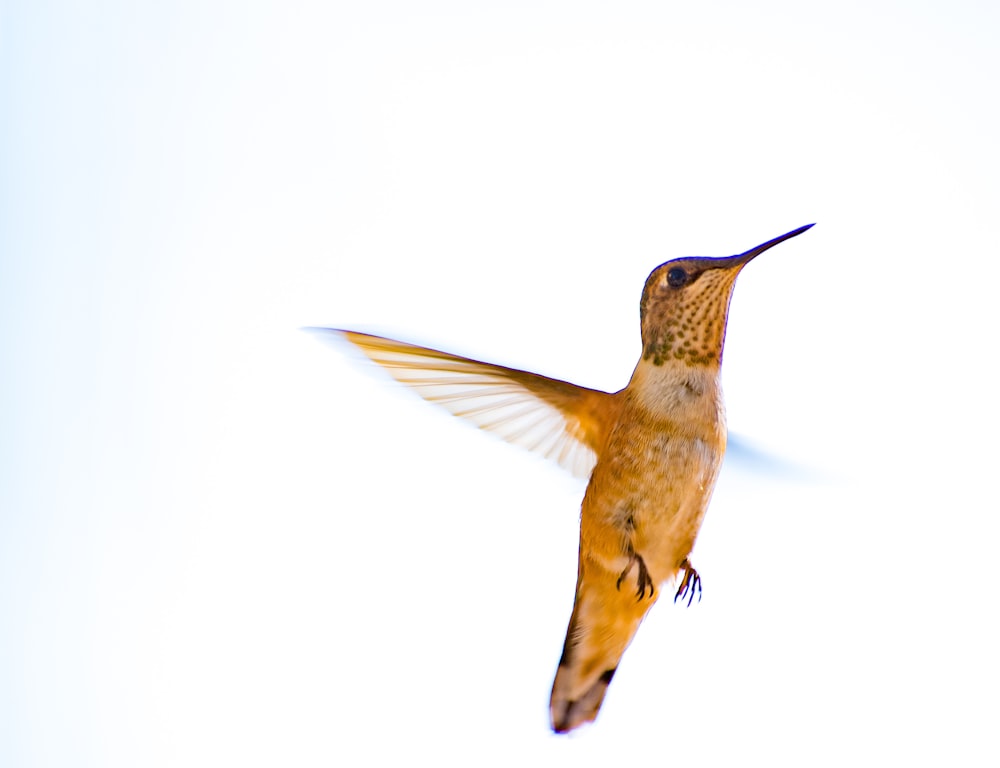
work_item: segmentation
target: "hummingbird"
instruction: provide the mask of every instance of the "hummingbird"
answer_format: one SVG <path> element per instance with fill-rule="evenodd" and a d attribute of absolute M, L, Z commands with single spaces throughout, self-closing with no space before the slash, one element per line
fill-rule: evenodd
<path fill-rule="evenodd" d="M 665 583 L 677 584 L 674 601 L 701 597 L 701 579 L 690 557 L 720 469 L 728 439 L 720 376 L 729 307 L 736 279 L 745 265 L 766 250 L 811 228 L 810 223 L 732 257 L 684 257 L 657 266 L 645 281 L 640 303 L 641 356 L 626 387 L 612 394 L 537 374 L 351 330 L 312 328 L 306 330 L 348 341 L 399 381 L 429 401 L 513 443 L 550 458 L 588 481 L 581 508 L 578 566 L 574 603 L 550 698 L 551 728 L 561 734 L 595 720 L 622 656 Z"/>

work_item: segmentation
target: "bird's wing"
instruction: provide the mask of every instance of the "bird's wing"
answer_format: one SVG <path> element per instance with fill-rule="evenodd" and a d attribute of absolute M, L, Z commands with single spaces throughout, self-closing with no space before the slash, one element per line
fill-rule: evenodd
<path fill-rule="evenodd" d="M 606 434 L 616 404 L 611 394 L 516 369 L 487 363 L 399 341 L 353 331 L 324 328 L 308 328 L 326 338 L 341 338 L 351 343 L 400 382 L 411 387 L 424 398 L 512 443 L 541 454 L 581 477 L 589 477 Z"/>

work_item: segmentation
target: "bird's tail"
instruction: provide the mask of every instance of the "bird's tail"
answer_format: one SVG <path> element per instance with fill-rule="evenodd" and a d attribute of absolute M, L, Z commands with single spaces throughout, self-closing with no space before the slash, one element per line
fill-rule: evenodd
<path fill-rule="evenodd" d="M 603 578 L 587 579 L 581 573 L 563 652 L 552 689 L 550 712 L 552 728 L 558 733 L 566 733 L 585 723 L 595 720 L 619 663 L 647 611 L 655 601 L 657 595 L 637 597 L 635 586 L 629 590 L 626 582 L 616 585 L 615 577 L 603 574 Z"/>

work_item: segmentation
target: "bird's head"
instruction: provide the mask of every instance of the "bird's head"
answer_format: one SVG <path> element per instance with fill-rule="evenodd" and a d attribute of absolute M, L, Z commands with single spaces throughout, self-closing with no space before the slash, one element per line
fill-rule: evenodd
<path fill-rule="evenodd" d="M 721 362 L 730 300 L 737 275 L 748 262 L 770 248 L 809 229 L 812 223 L 773 239 L 739 255 L 728 257 L 691 257 L 676 259 L 660 265 L 649 275 L 643 291 L 640 308 L 643 360 L 658 366 L 674 361 L 691 366 L 718 366 Z"/>

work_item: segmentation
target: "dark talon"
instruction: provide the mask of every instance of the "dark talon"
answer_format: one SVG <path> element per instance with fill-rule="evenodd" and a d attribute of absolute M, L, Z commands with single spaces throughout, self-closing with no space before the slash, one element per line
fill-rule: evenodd
<path fill-rule="evenodd" d="M 686 557 L 682 562 L 680 567 L 685 570 L 685 575 L 675 595 L 674 602 L 676 603 L 678 599 L 688 598 L 687 605 L 689 608 L 693 601 L 696 591 L 700 603 L 702 593 L 701 578 Z"/>
<path fill-rule="evenodd" d="M 616 581 L 616 589 L 620 589 L 621 584 L 631 570 L 634 563 L 638 565 L 637 586 L 637 601 L 641 601 L 645 596 L 647 585 L 650 592 L 649 597 L 652 598 L 655 593 L 655 587 L 643 560 L 640 555 L 633 553 L 626 567 Z"/>

